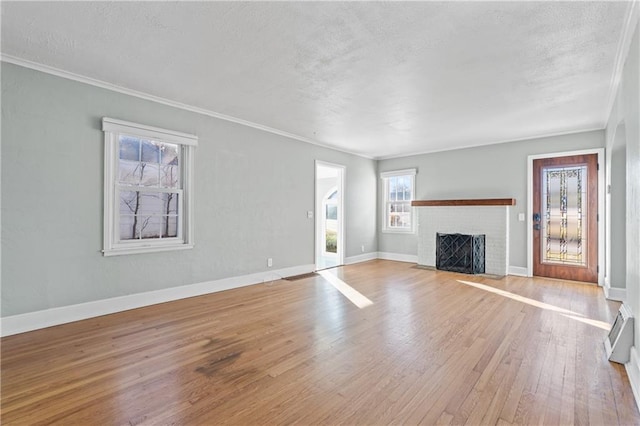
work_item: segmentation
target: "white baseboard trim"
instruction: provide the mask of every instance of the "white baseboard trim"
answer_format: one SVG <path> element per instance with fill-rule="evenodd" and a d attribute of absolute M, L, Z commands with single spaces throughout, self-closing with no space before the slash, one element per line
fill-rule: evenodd
<path fill-rule="evenodd" d="M 418 256 L 416 255 L 401 254 L 397 253 L 382 252 L 378 252 L 378 259 L 397 261 L 404 262 L 414 263 L 418 264 Z"/>
<path fill-rule="evenodd" d="M 607 299 L 617 301 L 624 302 L 626 299 L 626 289 L 624 288 L 610 287 L 609 283 L 605 280 L 605 284 L 603 287 L 604 294 Z"/>
<path fill-rule="evenodd" d="M 211 293 L 277 280 L 286 277 L 309 273 L 315 270 L 315 264 L 309 264 L 286 268 L 211 281 L 134 294 L 38 311 L 5 317 L 0 320 L 0 336 L 7 336 L 34 330 L 81 320 L 138 308 Z"/>
<path fill-rule="evenodd" d="M 528 269 L 525 267 L 509 266 L 508 269 L 508 275 L 527 277 L 528 277 Z"/>
<path fill-rule="evenodd" d="M 635 346 L 631 348 L 630 356 L 630 360 L 625 366 L 629 379 L 637 407 L 640 407 L 640 358 L 637 351 Z"/>
<path fill-rule="evenodd" d="M 374 260 L 378 258 L 378 253 L 376 252 L 369 252 L 371 253 L 366 253 L 359 255 L 349 257 L 345 258 L 345 265 L 349 265 L 353 264 L 367 261 Z"/>

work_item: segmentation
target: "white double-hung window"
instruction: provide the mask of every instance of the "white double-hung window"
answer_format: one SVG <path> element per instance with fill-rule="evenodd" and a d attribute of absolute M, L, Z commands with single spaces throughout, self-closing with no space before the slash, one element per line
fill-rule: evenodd
<path fill-rule="evenodd" d="M 192 209 L 193 202 L 192 185 L 193 152 L 198 141 L 197 136 L 103 117 L 102 127 L 105 134 L 105 156 L 104 249 L 104 256 L 193 248 L 193 232 Z"/>
<path fill-rule="evenodd" d="M 415 229 L 415 222 L 411 202 L 414 198 L 416 169 L 408 169 L 380 173 L 383 181 L 383 232 L 396 232 L 413 233 Z"/>

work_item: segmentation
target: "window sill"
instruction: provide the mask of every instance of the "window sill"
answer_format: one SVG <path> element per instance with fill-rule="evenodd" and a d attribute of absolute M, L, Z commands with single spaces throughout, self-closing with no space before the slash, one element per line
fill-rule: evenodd
<path fill-rule="evenodd" d="M 147 247 L 131 247 L 117 248 L 106 250 L 102 250 L 103 256 L 107 257 L 112 256 L 138 254 L 160 252 L 182 250 L 192 249 L 194 247 L 193 244 L 178 244 L 174 245 L 153 246 Z"/>
<path fill-rule="evenodd" d="M 415 230 L 413 229 L 402 230 L 398 229 L 382 229 L 382 233 L 391 234 L 416 234 Z"/>

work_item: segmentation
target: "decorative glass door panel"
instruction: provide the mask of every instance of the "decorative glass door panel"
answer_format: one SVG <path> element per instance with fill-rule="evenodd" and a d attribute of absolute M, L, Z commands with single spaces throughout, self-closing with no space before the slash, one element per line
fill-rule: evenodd
<path fill-rule="evenodd" d="M 533 271 L 533 275 L 590 282 L 597 282 L 598 277 L 597 266 L 597 154 L 570 156 L 539 159 L 533 161 Z"/>
<path fill-rule="evenodd" d="M 585 180 L 587 176 L 587 169 L 586 165 L 566 167 L 547 167 L 542 169 L 542 195 L 541 199 L 543 216 L 542 229 L 541 259 L 543 263 L 550 263 L 582 266 L 586 266 L 586 257 L 583 249 L 588 243 L 586 228 L 588 218 L 584 213 L 586 212 L 587 198 Z"/>

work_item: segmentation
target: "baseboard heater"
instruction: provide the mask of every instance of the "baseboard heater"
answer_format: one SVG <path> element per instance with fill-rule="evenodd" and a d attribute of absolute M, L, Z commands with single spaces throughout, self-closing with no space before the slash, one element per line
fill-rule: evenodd
<path fill-rule="evenodd" d="M 604 342 L 605 347 L 607 354 L 609 360 L 618 363 L 624 364 L 630 361 L 630 352 L 634 339 L 634 319 L 629 308 L 623 303 L 619 310 L 615 320 L 607 337 Z"/>

